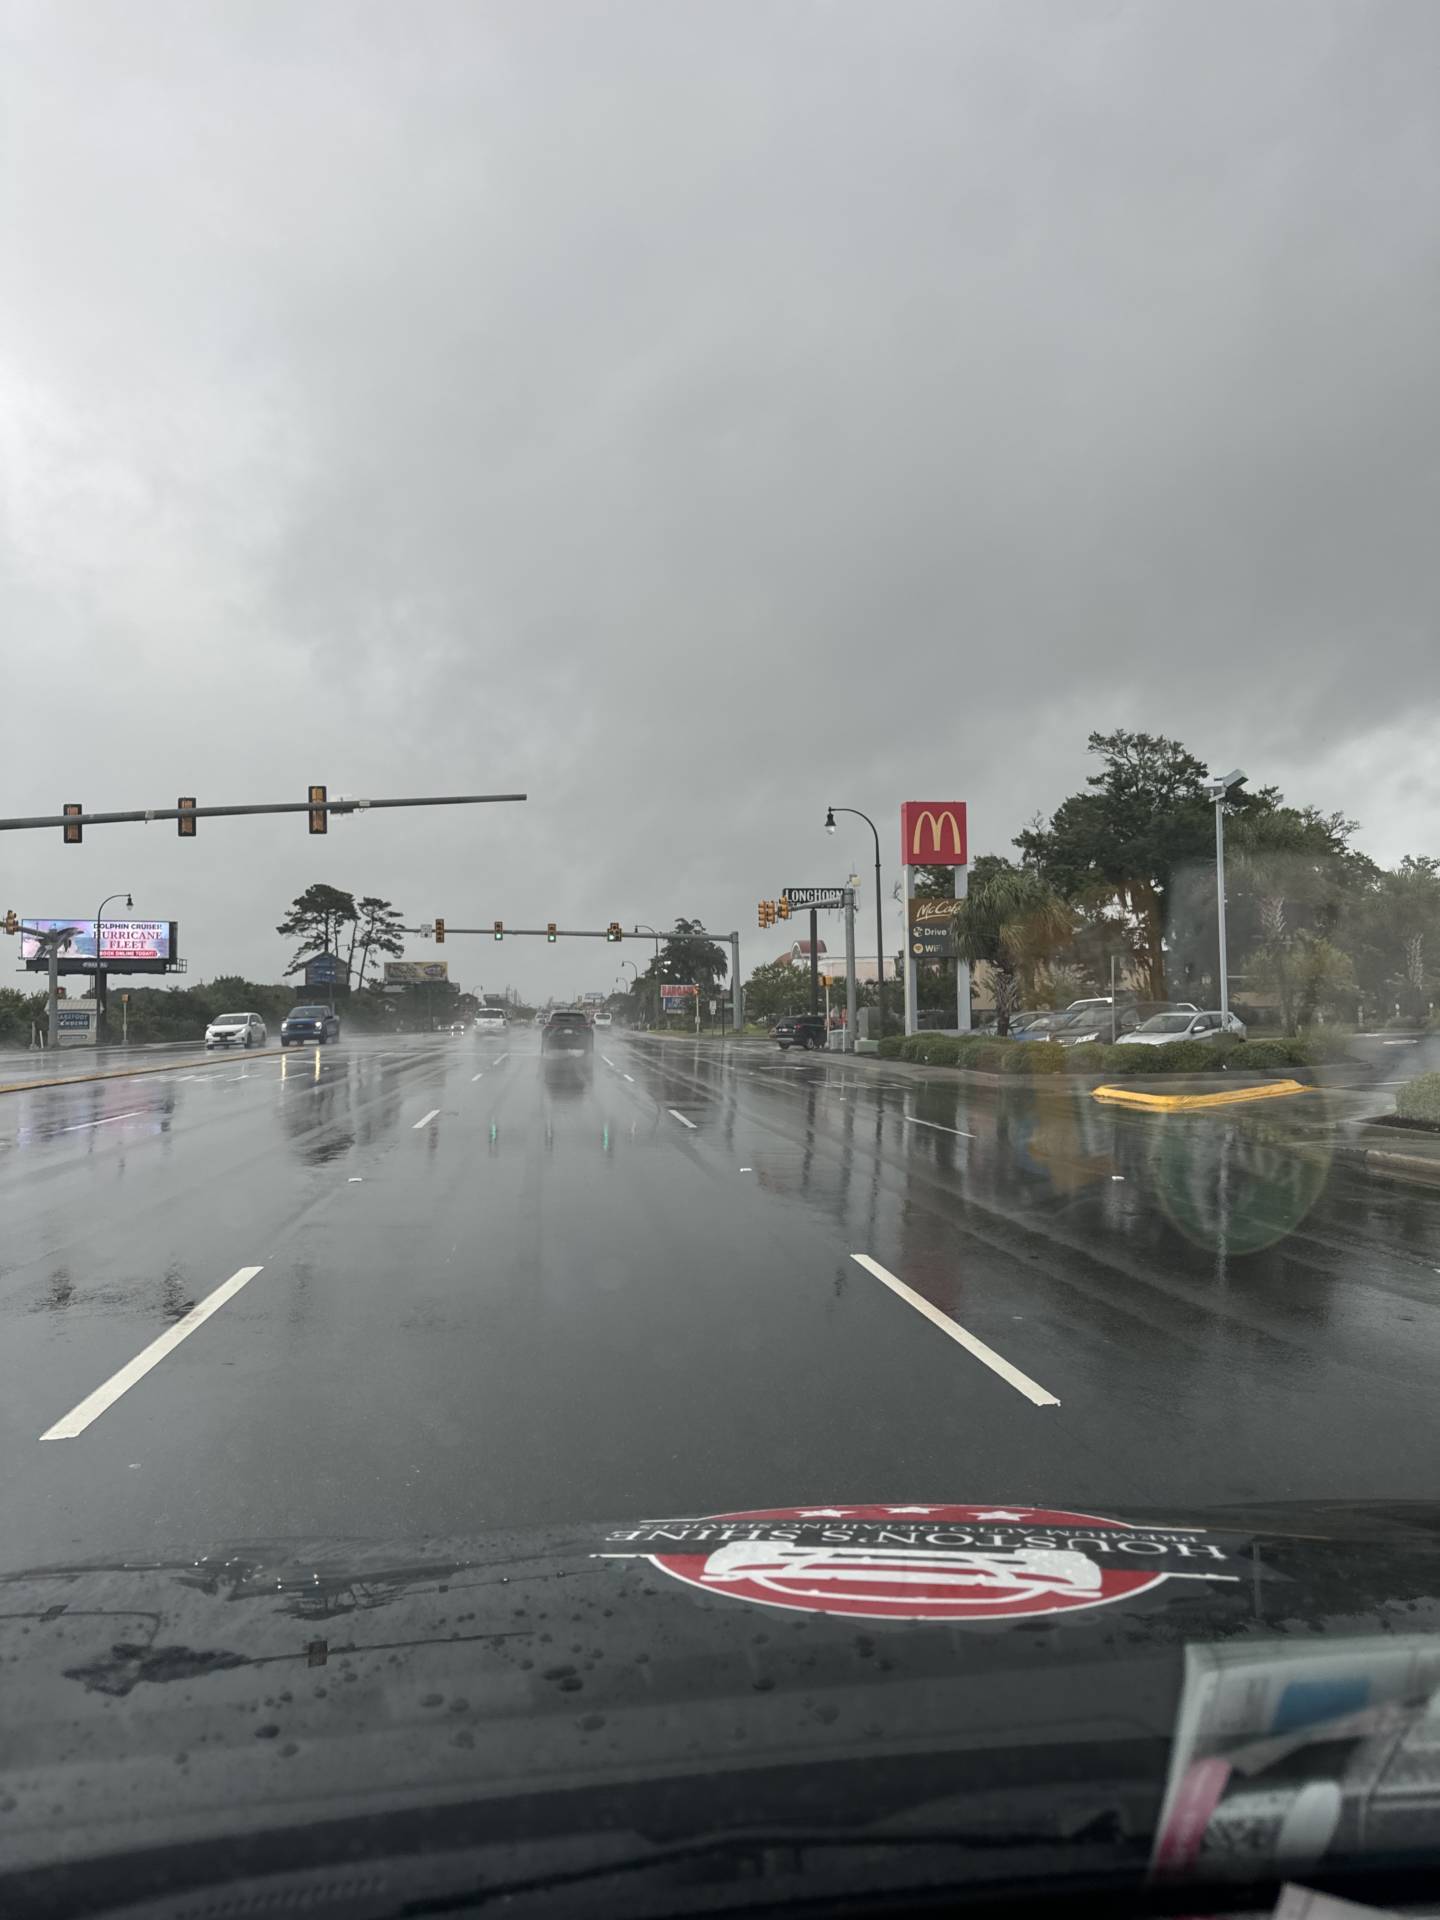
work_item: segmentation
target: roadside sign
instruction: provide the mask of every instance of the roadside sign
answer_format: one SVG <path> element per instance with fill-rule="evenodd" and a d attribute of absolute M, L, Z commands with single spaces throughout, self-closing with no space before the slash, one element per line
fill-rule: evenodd
<path fill-rule="evenodd" d="M 662 1010 L 669 1012 L 685 1012 L 692 1001 L 698 1001 L 698 984 L 682 984 L 662 983 L 661 990 Z"/>
<path fill-rule="evenodd" d="M 339 961 L 336 955 L 327 953 L 315 956 L 306 962 L 305 971 L 305 986 L 336 984 L 339 978 Z"/>
<path fill-rule="evenodd" d="M 902 865 L 968 865 L 967 810 L 965 802 L 906 801 L 901 808 Z"/>
<path fill-rule="evenodd" d="M 393 985 L 405 985 L 430 981 L 443 981 L 448 979 L 448 961 L 416 961 L 403 960 L 384 962 L 384 982 L 387 987 Z"/>
<path fill-rule="evenodd" d="M 840 909 L 844 903 L 844 887 L 800 886 L 789 886 L 782 889 L 782 897 L 788 900 L 792 907 Z"/>
<path fill-rule="evenodd" d="M 955 951 L 954 920 L 957 909 L 964 907 L 964 899 L 919 899 L 911 898 L 907 908 L 909 950 L 915 958 L 940 958 L 953 957 Z"/>

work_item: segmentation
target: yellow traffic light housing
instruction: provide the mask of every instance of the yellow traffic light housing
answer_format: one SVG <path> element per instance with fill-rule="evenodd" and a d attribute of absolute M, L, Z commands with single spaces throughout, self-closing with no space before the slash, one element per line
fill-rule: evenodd
<path fill-rule="evenodd" d="M 327 788 L 323 785 L 311 785 L 308 790 L 308 802 L 310 810 L 308 815 L 309 831 L 311 835 L 328 833 Z"/>
<path fill-rule="evenodd" d="M 62 829 L 63 845 L 81 844 L 83 840 L 83 828 L 77 817 L 72 822 L 69 818 Z M 83 805 L 79 803 L 65 803 L 62 810 L 65 816 L 80 816 L 83 812 Z"/>
<path fill-rule="evenodd" d="M 437 917 L 434 924 L 434 939 L 437 944 L 443 944 L 445 940 L 445 922 L 443 918 Z"/>
<path fill-rule="evenodd" d="M 788 920 L 791 915 L 791 907 L 788 897 L 782 895 L 777 904 L 776 911 L 780 920 Z"/>
<path fill-rule="evenodd" d="M 177 830 L 179 837 L 196 837 L 197 823 L 193 813 L 187 816 L 182 815 L 177 821 Z M 194 809 L 197 803 L 195 796 L 182 796 L 177 799 L 177 807 L 181 809 Z"/>

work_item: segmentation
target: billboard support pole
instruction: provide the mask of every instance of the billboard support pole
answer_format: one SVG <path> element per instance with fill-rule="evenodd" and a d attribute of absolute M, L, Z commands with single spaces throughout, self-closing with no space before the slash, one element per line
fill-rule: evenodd
<path fill-rule="evenodd" d="M 918 1029 L 917 965 L 909 932 L 910 926 L 909 903 L 914 893 L 914 867 L 907 864 L 902 867 L 904 907 L 904 920 L 906 928 L 904 970 L 905 1001 L 904 1008 L 904 1030 L 907 1035 L 915 1033 Z"/>
<path fill-rule="evenodd" d="M 818 925 L 818 910 L 812 906 L 809 913 L 810 937 L 810 1012 L 812 1016 L 818 1013 L 819 1006 Z"/>
<path fill-rule="evenodd" d="M 957 949 L 956 961 L 957 1027 L 962 1034 L 971 1030 L 971 970 L 969 962 L 960 956 Z M 959 901 L 968 897 L 968 866 L 955 866 L 954 871 L 954 898 Z"/>
<path fill-rule="evenodd" d="M 58 1005 L 59 975 L 59 961 L 58 942 L 51 941 L 50 946 L 48 971 L 49 976 L 48 1045 L 52 1049 L 58 1048 L 59 1038 Z"/>

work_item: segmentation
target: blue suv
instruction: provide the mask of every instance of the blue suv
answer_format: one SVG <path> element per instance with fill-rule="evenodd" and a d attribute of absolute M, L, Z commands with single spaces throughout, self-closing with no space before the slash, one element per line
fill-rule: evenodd
<path fill-rule="evenodd" d="M 321 1005 L 295 1007 L 282 1022 L 280 1032 L 281 1049 L 311 1041 L 321 1044 L 340 1039 L 340 1020 L 332 1008 Z"/>

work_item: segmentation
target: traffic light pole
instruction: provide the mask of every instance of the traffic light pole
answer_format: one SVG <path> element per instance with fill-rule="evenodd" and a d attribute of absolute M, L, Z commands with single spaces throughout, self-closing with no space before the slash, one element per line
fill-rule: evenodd
<path fill-rule="evenodd" d="M 397 808 L 523 802 L 529 797 L 523 793 L 448 796 L 404 797 L 373 799 L 337 799 L 315 804 L 310 801 L 181 808 L 176 807 L 125 811 L 0 818 L 0 831 L 124 823 L 149 823 L 155 821 L 293 813 L 343 814 Z"/>
<path fill-rule="evenodd" d="M 732 1028 L 737 1033 L 743 1031 L 744 998 L 740 975 L 739 930 L 733 930 L 726 934 L 695 936 L 728 941 L 731 953 Z M 616 944 L 612 927 L 604 929 L 566 929 L 555 927 L 552 939 L 597 938 Z M 485 927 L 455 927 L 445 921 L 445 938 L 455 935 L 497 937 L 494 923 Z M 551 928 L 518 928 L 505 925 L 498 938 L 527 937 L 552 938 Z M 433 925 L 403 929 L 424 937 L 434 937 Z M 657 960 L 660 942 L 676 936 L 654 934 Z M 659 981 L 656 975 L 657 1004 L 659 999 Z"/>

